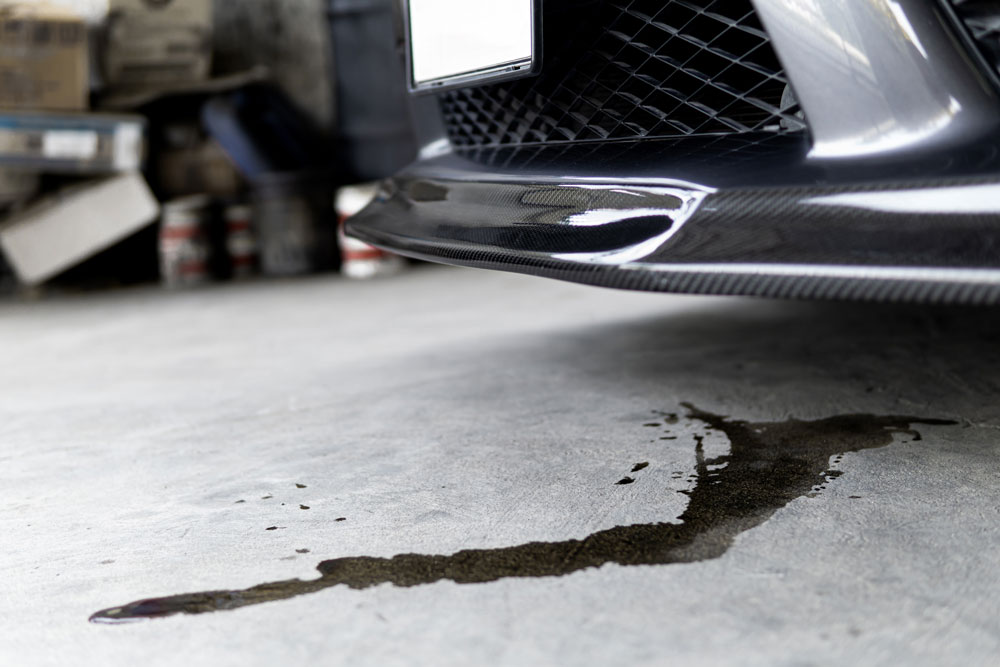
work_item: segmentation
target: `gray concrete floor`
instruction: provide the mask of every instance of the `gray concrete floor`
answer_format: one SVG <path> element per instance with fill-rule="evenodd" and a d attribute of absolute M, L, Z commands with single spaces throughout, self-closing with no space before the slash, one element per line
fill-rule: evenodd
<path fill-rule="evenodd" d="M 395 280 L 358 284 L 327 278 L 166 293 L 152 289 L 0 304 L 0 532 L 3 536 L 0 665 L 498 664 L 997 665 L 1000 661 L 1000 315 L 991 311 L 780 302 L 622 293 L 497 273 L 430 267 Z M 608 537 L 617 553 L 613 527 L 658 523 L 673 536 L 697 532 L 690 546 L 668 547 L 673 562 L 651 565 L 608 564 L 545 577 L 487 576 L 488 583 L 457 583 L 453 559 L 426 585 L 334 586 L 240 609 L 115 625 L 89 624 L 89 614 L 139 599 L 319 578 L 317 563 L 335 558 L 449 554 L 476 548 L 463 562 L 474 566 L 509 547 L 537 542 L 574 545 L 564 563 Z M 798 461 L 800 440 L 841 476 L 784 484 L 763 461 Z M 712 482 L 697 458 L 736 461 L 737 437 L 749 439 L 761 477 Z M 914 424 L 922 439 L 876 421 L 796 423 L 855 413 L 955 420 L 955 425 Z M 734 419 L 712 430 L 682 403 Z M 702 526 L 688 503 L 713 517 Z M 396 561 L 343 561 L 396 568 Z"/>

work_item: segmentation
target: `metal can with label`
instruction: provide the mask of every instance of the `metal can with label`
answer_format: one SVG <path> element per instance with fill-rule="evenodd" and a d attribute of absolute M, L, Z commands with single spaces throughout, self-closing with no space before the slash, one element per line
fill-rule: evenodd
<path fill-rule="evenodd" d="M 341 271 L 346 277 L 354 279 L 366 279 L 397 274 L 405 268 L 405 260 L 399 256 L 377 248 L 359 240 L 347 236 L 344 231 L 344 221 L 361 211 L 375 197 L 376 183 L 342 187 L 337 193 L 335 206 L 340 219 L 339 228 L 339 238 L 342 257 Z"/>
<path fill-rule="evenodd" d="M 237 204 L 226 207 L 224 215 L 225 221 L 226 247 L 229 257 L 232 278 L 238 280 L 250 277 L 255 273 L 257 261 L 257 241 L 252 225 L 252 207 L 245 204 Z"/>
<path fill-rule="evenodd" d="M 164 285 L 171 288 L 189 287 L 204 284 L 210 280 L 211 246 L 207 232 L 211 200 L 208 196 L 198 195 L 166 202 L 163 206 L 160 231 L 159 248 L 161 279 Z"/>

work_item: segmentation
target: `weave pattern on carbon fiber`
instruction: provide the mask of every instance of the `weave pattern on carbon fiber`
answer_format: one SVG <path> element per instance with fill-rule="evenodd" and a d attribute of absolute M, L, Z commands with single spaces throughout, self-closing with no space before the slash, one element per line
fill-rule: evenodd
<path fill-rule="evenodd" d="M 951 4 L 987 60 L 1000 73 L 1000 4 L 994 0 L 950 0 Z"/>
<path fill-rule="evenodd" d="M 793 97 L 787 94 L 788 81 L 749 0 L 578 0 L 577 2 L 545 2 L 542 75 L 509 83 L 455 90 L 441 95 L 443 115 L 450 139 L 456 148 L 751 132 L 802 130 L 805 126 Z"/>

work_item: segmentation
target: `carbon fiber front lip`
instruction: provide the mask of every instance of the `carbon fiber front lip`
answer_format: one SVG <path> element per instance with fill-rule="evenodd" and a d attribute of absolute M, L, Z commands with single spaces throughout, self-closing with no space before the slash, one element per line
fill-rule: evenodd
<path fill-rule="evenodd" d="M 414 257 L 458 265 L 504 270 L 606 287 L 650 291 L 799 298 L 971 304 L 1000 303 L 1000 181 L 991 178 L 810 187 L 709 190 L 686 184 L 617 182 L 591 183 L 583 190 L 561 181 L 484 183 L 473 180 L 424 179 L 413 173 L 387 181 L 377 201 L 348 223 L 349 234 L 371 243 Z M 684 208 L 685 194 L 695 201 Z"/>

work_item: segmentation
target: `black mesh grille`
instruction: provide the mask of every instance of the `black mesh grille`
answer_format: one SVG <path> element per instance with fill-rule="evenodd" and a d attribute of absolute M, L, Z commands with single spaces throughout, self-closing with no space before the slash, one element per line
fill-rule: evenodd
<path fill-rule="evenodd" d="M 1000 4 L 995 0 L 951 0 L 951 4 L 971 35 L 977 43 L 984 56 L 996 71 L 1000 72 Z"/>
<path fill-rule="evenodd" d="M 545 4 L 542 73 L 537 77 L 506 83 L 450 91 L 441 95 L 442 110 L 451 140 L 457 147 L 473 147 L 764 131 L 775 132 L 804 129 L 801 113 L 788 89 L 786 77 L 749 0 L 596 0 L 561 3 L 549 0 Z"/>

